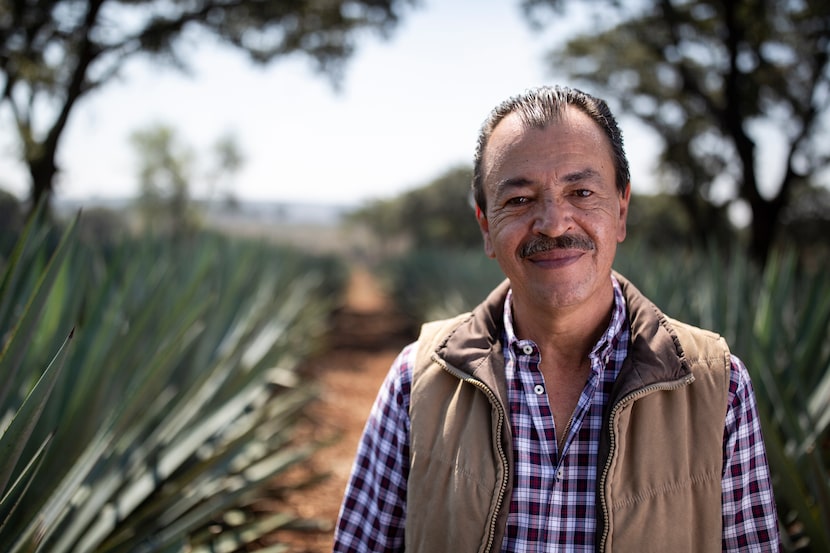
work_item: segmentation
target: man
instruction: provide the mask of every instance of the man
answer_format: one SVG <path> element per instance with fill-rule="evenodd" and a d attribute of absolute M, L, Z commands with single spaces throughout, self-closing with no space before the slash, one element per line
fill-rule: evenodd
<path fill-rule="evenodd" d="M 480 552 L 517 551 L 778 551 L 777 519 L 753 392 L 746 369 L 718 335 L 667 318 L 626 279 L 611 270 L 617 244 L 625 238 L 630 189 L 628 164 L 616 121 L 603 101 L 573 89 L 542 87 L 503 102 L 484 123 L 476 150 L 473 187 L 486 254 L 497 260 L 508 279 L 471 313 L 425 325 L 417 342 L 402 350 L 382 387 L 365 428 L 341 510 L 334 551 Z"/>

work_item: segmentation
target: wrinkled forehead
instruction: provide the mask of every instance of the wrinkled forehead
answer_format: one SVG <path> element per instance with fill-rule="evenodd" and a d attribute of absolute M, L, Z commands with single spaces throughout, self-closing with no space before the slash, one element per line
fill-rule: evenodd
<path fill-rule="evenodd" d="M 515 111 L 508 114 L 494 126 L 482 153 L 482 170 L 485 181 L 491 169 L 502 162 L 507 155 L 519 147 L 545 140 L 546 134 L 555 133 L 566 139 L 571 136 L 575 139 L 589 137 L 595 146 L 606 151 L 613 158 L 611 145 L 601 128 L 590 116 L 573 107 L 566 107 L 550 117 L 542 117 L 537 114 L 532 117 L 527 117 L 527 112 Z M 539 149 L 531 149 L 542 155 Z"/>

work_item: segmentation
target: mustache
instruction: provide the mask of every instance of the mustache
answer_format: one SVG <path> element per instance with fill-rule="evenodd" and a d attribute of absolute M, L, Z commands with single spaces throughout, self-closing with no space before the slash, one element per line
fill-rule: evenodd
<path fill-rule="evenodd" d="M 538 253 L 559 249 L 574 249 L 587 251 L 595 249 L 595 244 L 591 239 L 585 236 L 573 235 L 564 235 L 555 237 L 540 236 L 530 241 L 523 245 L 519 253 L 522 259 Z"/>

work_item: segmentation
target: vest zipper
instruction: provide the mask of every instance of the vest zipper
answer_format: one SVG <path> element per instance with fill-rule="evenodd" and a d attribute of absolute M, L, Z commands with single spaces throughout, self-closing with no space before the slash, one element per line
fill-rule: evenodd
<path fill-rule="evenodd" d="M 440 365 L 448 372 L 457 378 L 478 388 L 487 396 L 491 404 L 495 406 L 498 414 L 497 427 L 497 451 L 502 464 L 503 475 L 498 492 L 496 506 L 490 518 L 485 553 L 492 551 L 496 530 L 496 522 L 500 511 L 503 505 L 508 485 L 510 468 L 507 457 L 502 446 L 501 437 L 506 416 L 504 408 L 501 403 L 491 389 L 481 381 L 465 374 L 450 366 L 445 363 L 441 362 Z"/>
<path fill-rule="evenodd" d="M 610 528 L 607 501 L 605 491 L 605 485 L 611 462 L 614 456 L 616 447 L 616 437 L 613 423 L 620 409 L 633 401 L 652 392 L 661 390 L 666 391 L 678 389 L 690 384 L 696 379 L 690 374 L 677 381 L 653 384 L 632 392 L 618 401 L 612 409 L 609 415 L 609 431 L 610 443 L 609 454 L 598 483 L 598 488 L 600 492 L 600 503 L 603 516 L 603 531 L 596 551 L 604 552 Z"/>

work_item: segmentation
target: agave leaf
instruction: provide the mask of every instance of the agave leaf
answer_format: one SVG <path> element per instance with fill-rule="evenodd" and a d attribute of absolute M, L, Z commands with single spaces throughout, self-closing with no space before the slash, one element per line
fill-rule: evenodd
<path fill-rule="evenodd" d="M 819 384 L 810 396 L 807 405 L 810 416 L 814 423 L 813 440 L 817 440 L 826 430 L 830 421 L 830 370 L 826 370 L 824 376 Z"/>
<path fill-rule="evenodd" d="M 37 544 L 48 540 L 55 531 L 61 521 L 66 519 L 72 509 L 72 499 L 82 494 L 85 480 L 94 469 L 97 461 L 105 457 L 106 452 L 111 450 L 113 437 L 111 433 L 102 430 L 89 442 L 81 455 L 71 464 L 61 480 L 55 485 L 54 489 L 50 489 L 46 497 L 37 497 L 36 505 L 38 516 L 27 523 L 24 529 L 19 532 L 20 536 L 16 548 L 11 551 L 20 551 L 24 546 L 26 551 L 33 550 Z"/>
<path fill-rule="evenodd" d="M 237 551 L 274 531 L 288 526 L 296 520 L 296 516 L 288 513 L 276 513 L 263 519 L 248 521 L 241 525 L 236 526 L 224 531 L 218 537 L 207 533 L 193 537 L 193 553 L 199 552 L 204 553 L 226 551 L 230 553 Z M 280 544 L 274 551 L 287 551 L 287 546 Z M 257 551 L 265 551 L 261 549 Z"/>
<path fill-rule="evenodd" d="M 795 460 L 785 454 L 785 448 L 776 432 L 764 432 L 765 442 L 770 467 L 774 478 L 774 489 L 777 501 L 786 505 L 799 514 L 799 520 L 805 527 L 806 533 L 818 542 L 817 552 L 829 550 L 827 536 L 822 537 L 826 532 L 817 521 L 811 504 L 809 491 L 806 487 L 802 472 Z M 786 518 L 790 513 L 780 512 L 778 518 Z M 762 424 L 769 421 L 761 414 Z M 822 539 L 826 543 L 824 547 L 820 546 Z M 766 424 L 767 429 L 772 425 Z"/>
<path fill-rule="evenodd" d="M 238 450 L 229 447 L 215 455 L 191 464 L 188 468 L 166 483 L 163 489 L 159 490 L 136 510 L 129 514 L 129 520 L 118 527 L 101 546 L 106 550 L 118 544 L 127 543 L 138 533 L 152 533 L 145 528 L 156 528 L 170 523 L 199 503 L 212 492 L 206 481 L 217 479 L 222 473 L 214 467 L 227 465 L 230 459 L 238 454 Z M 138 481 L 134 486 L 139 485 Z"/>
<path fill-rule="evenodd" d="M 252 489 L 271 479 L 278 473 L 307 459 L 315 449 L 306 445 L 293 450 L 278 452 L 246 471 L 244 481 L 239 484 L 229 486 L 224 493 L 215 495 L 164 529 L 157 535 L 162 545 L 166 543 L 177 535 L 186 533 L 204 524 L 217 514 L 226 510 L 234 505 L 246 494 Z M 229 480 L 227 484 L 232 484 L 233 480 Z"/>
<path fill-rule="evenodd" d="M 165 450 L 136 454 L 137 459 L 156 459 L 153 464 L 125 469 L 115 466 L 104 478 L 97 480 L 93 496 L 87 499 L 83 507 L 76 512 L 70 526 L 62 530 L 60 537 L 54 546 L 54 551 L 68 551 L 76 540 L 81 540 L 77 546 L 81 550 L 92 546 L 109 535 L 121 520 L 126 519 L 157 488 L 159 481 L 167 481 L 173 473 L 194 455 L 196 451 L 230 421 L 235 421 L 242 418 L 256 396 L 262 393 L 261 386 L 251 386 L 247 391 L 207 417 L 197 425 L 189 427 L 187 433 L 169 444 Z"/>
<path fill-rule="evenodd" d="M 257 553 L 285 553 L 291 550 L 291 546 L 284 544 L 275 544 L 270 546 L 256 549 Z M 209 551 L 209 549 L 200 548 L 197 550 L 201 553 L 204 553 L 205 551 Z M 195 548 L 193 552 L 197 551 Z"/>
<path fill-rule="evenodd" d="M 107 541 L 107 548 L 128 538 L 131 532 L 136 532 L 140 527 L 142 532 L 155 534 L 162 528 L 173 524 L 198 505 L 208 500 L 213 496 L 227 493 L 220 475 L 233 473 L 230 463 L 241 459 L 242 453 L 253 441 L 254 434 L 259 432 L 265 413 L 259 412 L 245 417 L 243 431 L 234 437 L 229 443 L 219 444 L 211 451 L 203 451 L 201 460 L 169 482 L 159 496 L 142 505 L 139 512 L 134 513 L 129 526 L 125 525 L 121 530 Z M 259 471 L 268 470 L 267 466 L 261 464 L 269 455 L 266 448 L 261 453 L 247 456 L 242 462 L 244 467 L 259 466 Z M 311 451 L 316 450 L 316 446 L 302 450 L 302 455 L 307 456 Z M 308 403 L 308 399 L 303 403 L 295 402 L 295 409 L 300 410 L 301 406 Z M 277 461 L 276 471 L 285 467 L 281 462 Z M 291 427 L 286 422 L 285 431 L 290 431 Z M 283 403 L 274 399 L 273 403 Z"/>
<path fill-rule="evenodd" d="M 187 546 L 186 534 L 209 522 L 209 513 L 234 506 L 264 481 L 258 478 L 279 466 L 264 461 L 285 450 L 297 414 L 288 407 L 302 408 L 303 383 L 268 383 L 271 366 L 294 367 L 320 329 L 325 305 L 316 295 L 326 281 L 304 282 L 305 262 L 274 260 L 262 247 L 239 247 L 228 241 L 209 239 L 190 242 L 185 264 L 177 248 L 161 242 L 137 242 L 116 254 L 118 266 L 108 260 L 105 273 L 86 256 L 89 271 L 82 273 L 85 261 L 75 255 L 55 286 L 59 305 L 50 304 L 35 334 L 36 345 L 61 320 L 78 310 L 85 325 L 73 344 L 63 372 L 34 432 L 43 432 L 52 415 L 61 424 L 15 516 L 14 527 L 0 528 L 0 551 L 40 550 L 58 553 L 88 548 L 122 550 L 183 551 Z M 21 458 L 32 458 L 33 445 L 44 437 L 32 435 Z M 165 540 L 148 542 L 146 536 L 161 535 Z M 29 348 L 23 367 L 36 352 Z M 257 463 L 263 473 L 250 472 Z"/>
<path fill-rule="evenodd" d="M 169 380 L 170 363 L 174 356 L 182 352 L 176 341 L 185 338 L 193 339 L 187 333 L 211 303 L 211 298 L 197 298 L 198 288 L 192 284 L 181 288 L 179 302 L 169 310 L 161 308 L 168 299 L 167 295 L 160 291 L 149 298 L 147 304 L 132 323 L 130 330 L 112 362 L 119 363 L 115 366 L 134 367 L 135 375 L 126 389 L 118 392 L 123 393 L 123 397 L 133 399 L 131 403 L 123 405 L 122 422 L 129 423 L 130 418 L 142 410 L 142 406 L 138 400 L 138 396 L 149 397 L 154 393 L 154 386 L 161 386 Z M 161 338 L 160 343 L 153 344 L 154 353 L 149 359 L 146 350 L 149 344 L 145 343 L 146 337 L 155 335 Z M 177 315 L 159 319 L 158 314 L 174 313 Z M 159 288 L 167 285 L 162 281 L 158 284 Z"/>
<path fill-rule="evenodd" d="M 830 360 L 830 351 L 827 347 L 830 337 L 830 279 L 820 283 L 816 278 L 809 286 L 808 293 L 801 304 L 804 308 L 795 335 L 799 337 L 797 344 L 797 349 L 793 354 L 801 361 L 797 364 L 807 369 L 802 376 L 803 382 L 806 390 L 813 390 L 826 375 Z"/>
<path fill-rule="evenodd" d="M 154 453 L 159 459 L 159 465 L 153 470 L 154 478 L 164 479 L 165 475 L 170 474 L 198 447 L 204 442 L 207 436 L 215 431 L 207 426 L 211 424 L 218 426 L 226 426 L 228 421 L 241 420 L 240 416 L 228 411 L 227 408 L 233 408 L 238 413 L 245 410 L 250 403 L 250 398 L 246 399 L 236 406 L 232 404 L 204 421 L 189 427 L 186 435 L 171 440 L 172 445 L 167 446 L 171 453 L 179 452 L 177 457 L 172 457 L 167 453 Z M 142 497 L 151 492 L 154 487 L 140 484 L 143 479 L 136 484 L 139 488 L 132 487 L 130 492 L 120 492 L 119 496 L 122 500 L 132 496 L 134 498 L 128 502 L 134 505 Z M 130 512 L 131 506 L 119 500 L 117 511 L 126 516 Z M 142 485 L 145 491 L 134 494 Z M 93 514 L 97 511 L 93 509 L 87 512 Z M 78 517 L 89 520 L 88 516 Z M 150 480 L 145 483 L 151 484 Z"/>
<path fill-rule="evenodd" d="M 128 429 L 124 435 L 119 436 L 114 433 L 111 426 L 107 429 L 103 429 L 92 443 L 80 461 L 74 465 L 75 472 L 68 475 L 43 511 L 37 531 L 41 548 L 48 547 L 48 552 L 75 551 L 74 542 L 87 531 L 98 515 L 110 515 L 117 521 L 123 519 L 122 515 L 113 513 L 111 501 L 124 485 L 125 479 L 122 459 L 117 452 L 119 440 L 130 442 L 137 439 L 141 429 L 139 425 Z"/>
<path fill-rule="evenodd" d="M 753 362 L 756 376 L 762 381 L 764 394 L 771 405 L 780 407 L 770 413 L 787 438 L 786 448 L 790 451 L 794 451 L 804 442 L 806 435 L 796 408 L 797 402 L 793 401 L 791 380 L 798 382 L 798 378 L 782 378 L 776 366 L 776 360 L 780 354 L 780 337 L 785 335 L 781 315 L 785 308 L 783 303 L 786 297 L 790 297 L 794 288 L 787 273 L 792 273 L 793 267 L 776 259 L 771 260 L 763 276 L 763 289 L 753 326 L 753 337 L 755 358 Z"/>
<path fill-rule="evenodd" d="M 43 442 L 22 471 L 7 493 L 0 500 L 0 533 L 10 517 L 27 491 L 32 480 L 37 474 L 43 459 L 43 454 L 47 449 L 53 435 L 51 433 Z"/>
<path fill-rule="evenodd" d="M 0 354 L 0 374 L 4 375 L 3 381 L 0 385 L 0 405 L 4 405 L 14 383 L 24 356 L 34 336 L 36 326 L 50 293 L 53 284 L 66 257 L 74 244 L 74 238 L 80 213 L 72 222 L 64 233 L 58 246 L 48 263 L 43 273 L 37 280 L 32 293 L 19 319 L 13 329 Z M 5 484 L 0 478 L 0 483 Z"/>
<path fill-rule="evenodd" d="M 35 212 L 28 220 L 8 259 L 7 267 L 0 282 L 0 330 L 7 328 L 7 323 L 10 319 L 10 313 L 18 282 L 24 273 L 22 260 L 26 257 L 27 252 L 37 249 L 46 235 L 48 230 L 41 222 L 44 207 L 42 203 L 36 207 Z"/>
<path fill-rule="evenodd" d="M 194 507 L 172 519 L 157 522 L 152 528 L 143 528 L 144 535 L 153 535 L 152 547 L 132 549 L 127 547 L 131 542 L 125 540 L 130 537 L 128 531 L 117 539 L 108 540 L 101 548 L 110 551 L 154 551 L 168 547 L 176 541 L 179 536 L 186 535 L 207 523 L 218 514 L 226 511 L 238 503 L 241 498 L 283 470 L 308 458 L 316 450 L 310 446 L 302 446 L 295 449 L 282 451 L 273 454 L 262 461 L 243 475 L 228 476 L 216 481 L 220 486 L 216 487 L 213 492 L 203 497 Z M 131 527 L 134 532 L 138 527 Z"/>
<path fill-rule="evenodd" d="M 830 486 L 826 485 L 827 481 L 827 465 L 824 463 L 819 448 L 813 448 L 807 452 L 808 464 L 808 469 L 813 475 L 812 481 L 818 483 L 824 482 L 825 485 L 816 485 L 814 494 L 817 511 L 818 526 L 824 529 L 823 533 L 823 549 L 826 551 L 830 550 Z"/>
<path fill-rule="evenodd" d="M 159 381 L 164 382 L 168 379 L 160 377 L 169 371 L 176 360 L 180 358 L 187 344 L 191 343 L 196 337 L 190 333 L 197 321 L 209 307 L 209 299 L 198 301 L 194 300 L 193 305 L 177 324 L 177 328 L 167 327 L 164 335 L 172 338 L 165 343 L 160 345 L 151 358 L 147 360 L 146 368 L 141 377 L 131 389 L 126 390 L 124 397 L 130 399 L 122 404 L 122 408 L 119 414 L 119 426 L 134 424 L 134 418 L 141 418 L 144 408 L 158 392 Z"/>
<path fill-rule="evenodd" d="M 58 535 L 53 531 L 48 537 L 56 536 L 54 543 L 50 540 L 43 540 L 40 544 L 39 551 L 48 546 L 47 552 L 89 551 L 94 550 L 98 541 L 107 534 L 101 535 L 101 527 L 115 525 L 121 517 L 113 505 L 108 501 L 116 492 L 122 484 L 123 476 L 115 471 L 111 471 L 95 479 L 94 486 L 89 486 L 83 502 L 78 509 L 73 511 L 73 515 L 63 527 Z M 94 511 L 94 516 L 89 516 L 90 511 Z"/>
<path fill-rule="evenodd" d="M 97 519 L 96 525 L 113 525 L 124 516 L 114 517 L 104 517 L 105 507 L 123 486 L 127 478 L 126 471 L 115 458 L 107 465 L 114 468 L 107 469 L 106 473 L 96 481 L 94 492 L 74 515 L 70 526 L 62 531 L 59 539 L 54 546 L 54 551 L 66 551 L 88 526 L 93 520 Z M 111 429 L 113 436 L 130 436 L 134 433 L 129 431 L 130 423 L 134 429 L 140 428 L 142 419 L 141 404 L 150 400 L 146 392 L 150 379 L 144 378 L 145 385 L 132 391 L 128 401 L 123 402 L 124 406 L 115 413 L 115 424 Z M 178 353 L 189 324 L 193 321 L 188 319 L 179 330 L 178 334 L 156 353 L 148 366 L 157 368 L 146 371 L 151 375 Z M 169 472 L 163 470 L 153 473 L 153 478 L 164 478 Z M 127 439 L 127 443 L 133 440 Z"/>
<path fill-rule="evenodd" d="M 63 367 L 69 343 L 74 333 L 74 329 L 67 337 L 55 356 L 37 383 L 26 398 L 10 424 L 0 437 L 0 490 L 6 490 L 6 486 L 19 460 L 20 455 L 32 432 L 53 390 L 56 381 Z"/>
<path fill-rule="evenodd" d="M 228 386 L 228 379 L 233 371 L 237 368 L 247 343 L 255 335 L 258 326 L 264 324 L 252 316 L 247 316 L 247 324 L 251 327 L 241 333 L 237 333 L 233 344 L 225 343 L 224 347 L 227 351 L 223 356 L 215 361 L 211 367 L 207 368 L 198 375 L 196 381 L 185 389 L 183 393 L 171 407 L 165 420 L 159 424 L 156 430 L 148 439 L 148 443 L 163 443 L 175 440 L 175 436 L 200 416 L 209 402 L 219 403 L 216 396 L 217 392 Z"/>
<path fill-rule="evenodd" d="M 175 479 L 164 491 L 164 495 L 156 501 L 144 506 L 139 518 L 165 524 L 173 521 L 212 493 L 208 480 L 216 479 L 218 475 L 232 472 L 230 465 L 241 459 L 244 451 L 254 440 L 254 434 L 262 432 L 263 422 L 270 421 L 267 413 L 259 413 L 255 418 L 251 416 L 244 431 L 233 438 L 230 442 L 219 444 L 213 449 L 204 453 L 201 460 Z M 261 460 L 266 451 L 257 455 L 249 455 L 241 462 L 246 465 Z M 284 434 L 291 431 L 290 420 L 284 418 L 281 429 Z M 279 443 L 272 444 L 271 451 L 277 450 L 278 446 L 288 441 L 288 436 Z M 165 496 L 178 496 L 177 501 L 171 505 Z M 297 411 L 310 401 L 306 399 L 303 403 L 295 402 Z M 282 396 L 279 401 L 275 400 L 271 403 L 284 403 Z"/>
<path fill-rule="evenodd" d="M 102 281 L 94 281 L 95 292 L 86 295 L 91 302 L 85 305 L 85 319 L 92 328 L 90 332 L 83 333 L 78 338 L 74 350 L 72 378 L 74 385 L 65 398 L 61 415 L 73 428 L 84 428 L 81 436 L 89 436 L 89 414 L 99 412 L 100 406 L 111 399 L 106 394 L 108 388 L 101 383 L 109 380 L 104 374 L 105 368 L 115 366 L 107 357 L 114 351 L 118 351 L 118 339 L 129 325 L 123 312 L 127 290 L 131 289 L 131 283 L 117 282 L 115 272 L 111 269 Z M 96 427 L 101 422 L 95 420 Z"/>
<path fill-rule="evenodd" d="M 167 326 L 163 328 L 169 335 L 157 339 L 150 348 L 140 345 L 139 340 L 148 338 L 153 332 L 152 320 L 165 318 L 163 311 L 165 301 L 164 286 L 151 281 L 140 268 L 144 266 L 154 266 L 158 261 L 158 251 L 153 258 L 142 252 L 130 254 L 134 248 L 123 247 L 109 266 L 105 279 L 90 296 L 93 301 L 88 313 L 89 322 L 96 325 L 96 331 L 87 335 L 76 348 L 73 379 L 76 384 L 74 392 L 67 399 L 63 414 L 76 428 L 83 429 L 82 435 L 90 437 L 101 428 L 101 417 L 90 416 L 91 413 L 108 413 L 104 419 L 109 424 L 117 424 L 119 411 L 127 408 L 126 404 L 135 397 L 134 390 L 142 381 L 147 382 L 142 365 L 146 365 L 151 354 L 158 353 L 159 343 L 169 344 L 174 330 Z M 149 312 L 142 327 L 136 320 L 134 303 L 140 303 L 139 307 Z M 158 386 L 164 386 L 169 377 L 165 375 L 156 379 Z M 146 394 L 154 399 L 158 396 L 148 390 Z M 162 290 L 158 293 L 151 293 L 152 286 Z M 73 444 L 62 444 L 66 448 L 71 448 Z M 146 302 L 142 294 L 149 296 Z"/>

